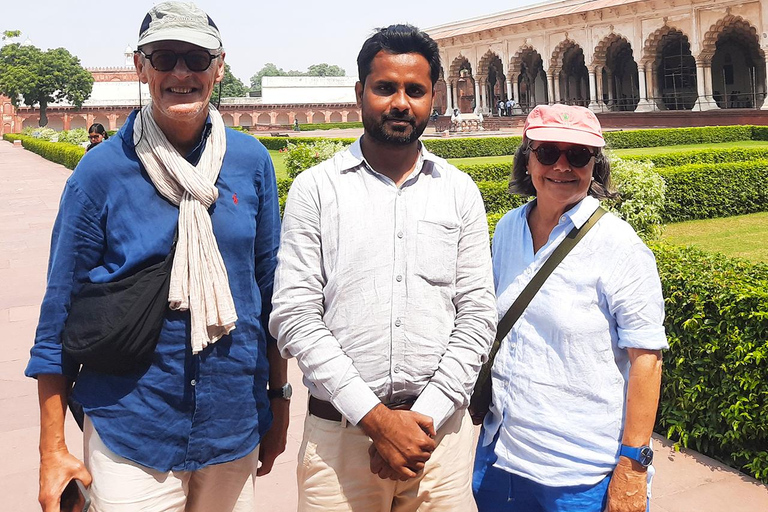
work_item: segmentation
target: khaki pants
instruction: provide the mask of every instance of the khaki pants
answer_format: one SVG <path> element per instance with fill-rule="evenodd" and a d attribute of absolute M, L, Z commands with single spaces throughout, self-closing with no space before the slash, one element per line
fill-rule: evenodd
<path fill-rule="evenodd" d="M 468 413 L 462 411 L 452 415 L 438 433 L 438 444 L 421 475 L 404 482 L 381 479 L 370 471 L 368 448 L 373 442 L 360 428 L 318 418 L 308 414 L 305 420 L 303 440 L 299 453 L 297 474 L 299 492 L 298 512 L 309 512 L 473 512 L 477 510 L 472 494 L 471 483 L 474 448 L 474 431 Z"/>
<path fill-rule="evenodd" d="M 106 447 L 93 427 L 90 419 L 86 416 L 84 427 L 85 464 L 94 479 L 90 489 L 92 503 L 91 512 L 251 512 L 255 511 L 254 498 L 254 480 L 258 463 L 258 447 L 246 457 L 231 462 L 205 467 L 196 471 L 181 471 L 161 472 L 142 466 L 117 455 Z"/>

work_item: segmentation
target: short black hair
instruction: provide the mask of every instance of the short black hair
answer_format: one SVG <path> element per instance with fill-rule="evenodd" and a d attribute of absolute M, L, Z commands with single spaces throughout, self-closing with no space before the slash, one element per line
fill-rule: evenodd
<path fill-rule="evenodd" d="M 409 24 L 395 24 L 388 27 L 377 29 L 373 35 L 365 41 L 357 58 L 359 81 L 364 85 L 366 77 L 371 73 L 371 64 L 375 56 L 381 51 L 396 54 L 416 53 L 422 55 L 428 62 L 430 66 L 430 76 L 433 86 L 438 80 L 441 66 L 438 45 L 428 34 Z"/>
<path fill-rule="evenodd" d="M 536 196 L 536 191 L 527 172 L 528 161 L 530 157 L 532 141 L 524 136 L 521 144 L 515 152 L 512 173 L 509 186 L 509 192 L 516 195 L 531 196 Z M 612 188 L 610 163 L 602 148 L 594 148 L 596 153 L 594 166 L 592 175 L 594 179 L 591 183 L 588 194 L 600 200 L 605 199 L 616 199 L 620 195 Z"/>
<path fill-rule="evenodd" d="M 105 140 L 109 138 L 107 131 L 101 123 L 93 123 L 89 128 L 88 133 L 91 134 L 98 133 L 96 134 L 101 134 Z"/>

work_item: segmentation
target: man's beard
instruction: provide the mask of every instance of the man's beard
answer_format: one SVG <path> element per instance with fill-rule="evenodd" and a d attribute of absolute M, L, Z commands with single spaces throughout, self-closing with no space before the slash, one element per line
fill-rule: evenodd
<path fill-rule="evenodd" d="M 410 115 L 385 114 L 378 118 L 367 116 L 363 113 L 362 120 L 366 134 L 378 141 L 383 143 L 397 146 L 408 145 L 416 141 L 426 129 L 429 119 L 425 119 L 421 124 L 417 125 L 415 117 Z M 406 127 L 402 130 L 397 130 L 386 126 L 385 123 L 391 120 L 408 122 L 410 127 Z"/>

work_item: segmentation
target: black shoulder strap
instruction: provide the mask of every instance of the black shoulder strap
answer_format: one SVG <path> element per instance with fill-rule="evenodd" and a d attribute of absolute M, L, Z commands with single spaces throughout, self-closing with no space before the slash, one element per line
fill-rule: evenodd
<path fill-rule="evenodd" d="M 493 359 L 501 341 L 504 339 L 530 302 L 553 271 L 563 260 L 567 255 L 607 211 L 599 206 L 581 228 L 573 228 L 566 237 L 558 246 L 534 276 L 499 322 L 496 337 L 489 359 Z"/>

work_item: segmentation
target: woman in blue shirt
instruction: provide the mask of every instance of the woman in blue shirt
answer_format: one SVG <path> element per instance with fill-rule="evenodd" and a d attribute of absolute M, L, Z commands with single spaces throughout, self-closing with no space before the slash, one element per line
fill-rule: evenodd
<path fill-rule="evenodd" d="M 479 511 L 562 512 L 642 511 L 647 509 L 646 488 L 652 455 L 649 445 L 658 402 L 661 373 L 661 349 L 668 347 L 663 327 L 663 299 L 654 257 L 627 223 L 606 213 L 550 275 L 501 344 L 492 369 L 493 404 L 484 422 L 477 453 L 473 486 Z M 537 106 L 527 117 L 521 145 L 516 154 L 510 190 L 537 199 L 506 214 L 497 225 L 493 242 L 493 263 L 498 312 L 501 317 L 572 228 L 583 226 L 599 205 L 599 199 L 616 196 L 611 190 L 609 162 L 601 150 L 605 144 L 599 122 L 592 112 L 580 106 Z"/>

